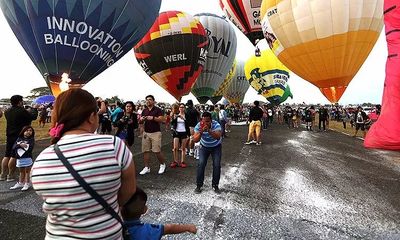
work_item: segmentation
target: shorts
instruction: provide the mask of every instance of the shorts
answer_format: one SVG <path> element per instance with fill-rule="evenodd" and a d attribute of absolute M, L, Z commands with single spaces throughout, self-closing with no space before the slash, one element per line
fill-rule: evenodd
<path fill-rule="evenodd" d="M 149 152 L 151 151 L 155 153 L 161 152 L 161 141 L 162 133 L 160 132 L 148 133 L 144 132 L 143 134 L 142 141 L 142 152 Z"/>
<path fill-rule="evenodd" d="M 13 147 L 18 137 L 16 136 L 17 137 L 11 136 L 7 137 L 6 138 L 6 149 L 4 157 L 9 157 L 7 158 L 11 157 L 15 158 L 16 157 L 15 152 L 14 150 L 13 152 Z"/>
<path fill-rule="evenodd" d="M 33 165 L 33 161 L 32 158 L 21 158 L 17 159 L 16 163 L 16 167 L 20 168 L 23 167 L 31 167 Z"/>
<path fill-rule="evenodd" d="M 261 131 L 261 121 L 259 120 L 255 121 L 252 121 L 249 126 L 249 133 L 253 133 L 255 131 L 257 136 L 258 135 L 259 135 Z"/>
<path fill-rule="evenodd" d="M 179 138 L 180 140 L 185 139 L 189 137 L 189 134 L 186 132 L 174 132 L 173 134 L 173 138 Z"/>
<path fill-rule="evenodd" d="M 359 130 L 361 128 L 362 131 L 365 131 L 365 127 L 364 123 L 356 123 L 356 130 Z"/>

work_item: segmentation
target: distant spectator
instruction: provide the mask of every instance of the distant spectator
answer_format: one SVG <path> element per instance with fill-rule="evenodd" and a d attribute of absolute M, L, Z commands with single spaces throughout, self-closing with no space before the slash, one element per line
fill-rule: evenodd
<path fill-rule="evenodd" d="M 158 160 L 160 165 L 159 169 L 158 174 L 164 174 L 166 166 L 165 162 L 165 158 L 161 151 L 161 143 L 162 135 L 160 125 L 160 123 L 164 122 L 164 115 L 161 109 L 155 106 L 155 100 L 153 95 L 149 95 L 145 97 L 147 107 L 142 112 L 142 116 L 139 122 L 144 123 L 144 131 L 142 139 L 142 150 L 144 158 L 144 169 L 138 174 L 143 175 L 150 173 L 149 160 L 150 162 L 150 152 L 153 152 L 156 156 Z"/>
<path fill-rule="evenodd" d="M 357 109 L 357 110 L 354 115 L 355 128 L 355 132 L 353 136 L 354 137 L 356 137 L 359 129 L 360 130 L 364 133 L 363 134 L 364 139 L 366 134 L 365 129 L 365 123 L 367 119 L 367 115 L 366 114 L 363 110 L 361 106 L 360 105 Z"/>
<path fill-rule="evenodd" d="M 26 126 L 31 125 L 32 120 L 38 117 L 33 115 L 23 107 L 23 97 L 19 95 L 13 95 L 10 100 L 11 104 L 11 108 L 7 109 L 4 114 L 7 122 L 6 133 L 6 149 L 4 157 L 2 160 L 2 166 L 1 170 L 0 181 L 5 181 L 3 180 L 12 181 L 16 180 L 14 175 L 16 167 L 16 156 L 12 153 L 12 149 L 23 127 Z"/>
<path fill-rule="evenodd" d="M 21 188 L 22 191 L 25 191 L 29 189 L 31 185 L 30 180 L 30 174 L 31 168 L 33 164 L 33 158 L 32 153 L 35 142 L 35 133 L 34 129 L 30 126 L 25 126 L 21 131 L 18 138 L 13 147 L 13 152 L 17 159 L 16 167 L 18 167 L 20 175 L 19 177 L 19 181 L 12 187 L 9 189 L 13 190 Z"/>

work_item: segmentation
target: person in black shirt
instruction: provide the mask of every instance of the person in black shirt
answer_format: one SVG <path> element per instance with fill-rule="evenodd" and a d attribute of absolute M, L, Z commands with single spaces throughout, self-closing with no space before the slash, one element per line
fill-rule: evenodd
<path fill-rule="evenodd" d="M 30 126 L 32 121 L 37 117 L 33 115 L 23 107 L 23 97 L 19 95 L 13 95 L 10 100 L 12 106 L 4 113 L 7 122 L 6 133 L 6 149 L 4 157 L 2 160 L 2 166 L 1 170 L 0 181 L 4 181 L 5 180 L 10 181 L 14 181 L 15 177 L 14 175 L 16 167 L 16 159 L 12 152 L 13 147 L 20 133 L 24 126 Z"/>
<path fill-rule="evenodd" d="M 190 131 L 190 137 L 188 143 L 188 147 L 185 149 L 189 149 L 189 155 L 192 156 L 193 156 L 194 152 L 194 140 L 193 142 L 194 129 L 197 124 L 198 123 L 200 118 L 200 114 L 193 106 L 193 102 L 192 100 L 188 100 L 186 104 L 187 106 L 185 113 L 186 119 L 186 121 L 189 127 Z"/>
<path fill-rule="evenodd" d="M 250 111 L 249 116 L 249 120 L 250 124 L 249 127 L 249 131 L 247 140 L 245 144 L 250 145 L 248 144 L 256 143 L 256 145 L 260 145 L 261 143 L 260 139 L 261 137 L 261 120 L 263 116 L 263 111 L 259 106 L 259 101 L 254 101 L 254 106 Z M 249 140 L 252 138 L 254 140 Z"/>
<path fill-rule="evenodd" d="M 328 113 L 327 109 L 323 106 L 321 106 L 321 108 L 319 110 L 319 129 L 321 132 L 321 125 L 322 123 L 323 130 L 326 131 L 326 123 L 328 120 Z"/>

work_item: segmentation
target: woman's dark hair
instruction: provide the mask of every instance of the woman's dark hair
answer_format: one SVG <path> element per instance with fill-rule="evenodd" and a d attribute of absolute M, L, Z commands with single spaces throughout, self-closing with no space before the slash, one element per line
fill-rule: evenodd
<path fill-rule="evenodd" d="M 29 126 L 24 126 L 19 134 L 19 137 L 24 137 L 24 132 L 29 129 L 32 129 L 32 134 L 31 138 L 34 138 L 35 136 L 35 131 L 32 126 L 27 125 Z"/>
<path fill-rule="evenodd" d="M 124 104 L 124 111 L 126 107 L 128 105 L 126 104 L 131 104 L 132 106 L 132 110 L 135 111 L 136 111 L 136 107 L 134 103 L 131 101 L 126 101 Z"/>
<path fill-rule="evenodd" d="M 60 137 L 54 137 L 51 139 L 51 143 L 54 144 L 58 141 L 65 132 L 72 130 L 78 127 L 85 121 L 89 118 L 92 113 L 97 113 L 97 103 L 95 99 L 92 94 L 85 90 L 78 88 L 75 89 L 70 89 L 66 91 L 61 93 L 56 99 L 52 113 L 52 122 L 51 127 L 55 127 L 57 123 L 58 124 L 64 124 L 64 126 L 60 133 Z"/>
<path fill-rule="evenodd" d="M 121 211 L 122 216 L 125 220 L 132 219 L 138 219 L 143 214 L 144 210 L 147 200 L 147 195 L 141 188 L 137 187 L 136 186 L 136 191 L 128 201 L 123 207 Z"/>

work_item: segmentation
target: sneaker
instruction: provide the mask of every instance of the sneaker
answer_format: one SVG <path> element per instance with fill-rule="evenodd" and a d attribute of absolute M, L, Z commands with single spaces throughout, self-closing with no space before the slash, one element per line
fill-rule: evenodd
<path fill-rule="evenodd" d="M 23 191 L 27 191 L 30 187 L 30 183 L 25 183 L 21 190 Z"/>
<path fill-rule="evenodd" d="M 193 191 L 197 194 L 200 194 L 202 191 L 201 187 L 197 186 L 195 190 Z"/>
<path fill-rule="evenodd" d="M 164 173 L 166 168 L 166 164 L 164 163 L 165 164 L 160 164 L 160 168 L 159 169 L 158 174 L 163 174 Z"/>
<path fill-rule="evenodd" d="M 257 142 L 256 145 L 259 146 L 261 145 L 261 142 Z"/>
<path fill-rule="evenodd" d="M 14 186 L 10 187 L 10 190 L 14 190 L 19 188 L 23 188 L 24 186 L 24 184 L 19 182 L 17 182 Z"/>
<path fill-rule="evenodd" d="M 212 187 L 215 193 L 220 194 L 221 192 L 221 191 L 218 186 L 214 186 Z"/>
<path fill-rule="evenodd" d="M 176 168 L 178 165 L 179 164 L 175 161 L 171 163 L 170 166 L 172 168 Z"/>
<path fill-rule="evenodd" d="M 245 142 L 245 145 L 250 145 L 252 143 L 250 142 Z"/>
<path fill-rule="evenodd" d="M 142 171 L 138 174 L 143 175 L 144 175 L 148 173 L 150 173 L 150 168 L 148 167 L 144 167 Z"/>
<path fill-rule="evenodd" d="M 180 165 L 181 168 L 186 168 L 187 166 L 188 165 L 184 162 L 183 161 Z"/>
<path fill-rule="evenodd" d="M 250 141 L 250 144 L 254 144 L 258 143 L 254 140 Z"/>

